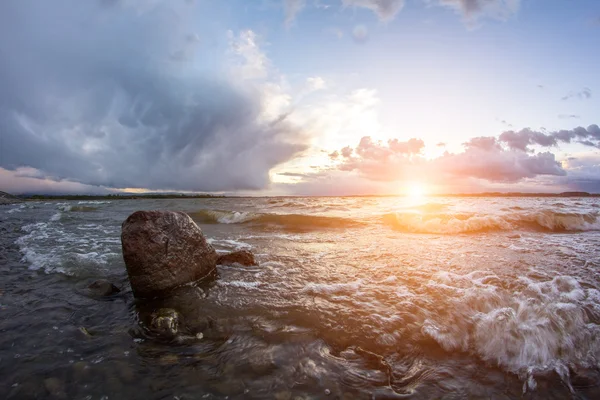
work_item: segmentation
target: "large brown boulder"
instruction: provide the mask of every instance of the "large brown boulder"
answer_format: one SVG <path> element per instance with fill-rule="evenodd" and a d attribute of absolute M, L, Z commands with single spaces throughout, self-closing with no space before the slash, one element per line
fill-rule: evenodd
<path fill-rule="evenodd" d="M 216 273 L 217 254 L 213 247 L 207 242 L 201 230 L 188 215 L 182 212 L 162 211 L 138 211 L 129 216 L 122 226 L 122 232 L 121 236 L 123 255 L 133 292 L 136 297 L 147 298 L 164 296 L 175 287 L 188 283 L 200 280 Z"/>

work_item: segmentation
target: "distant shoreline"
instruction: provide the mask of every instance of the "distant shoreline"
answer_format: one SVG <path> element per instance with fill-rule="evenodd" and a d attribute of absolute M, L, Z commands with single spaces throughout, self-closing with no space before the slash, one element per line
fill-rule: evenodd
<path fill-rule="evenodd" d="M 336 197 L 364 198 L 383 197 L 410 197 L 406 195 L 391 194 L 385 195 L 352 195 L 330 196 L 232 196 L 201 194 L 197 195 L 177 194 L 134 194 L 89 195 L 28 195 L 14 196 L 6 194 L 5 200 L 9 200 L 3 204 L 16 203 L 22 201 L 57 200 L 77 200 L 81 201 L 106 200 L 134 200 L 157 199 L 203 199 L 236 198 L 300 198 L 313 197 L 317 198 Z M 426 196 L 434 198 L 447 197 L 472 198 L 477 197 L 503 198 L 507 197 L 516 198 L 541 198 L 600 198 L 600 193 L 576 192 L 549 193 L 493 192 L 483 192 L 481 193 L 465 193 L 433 194 Z"/>

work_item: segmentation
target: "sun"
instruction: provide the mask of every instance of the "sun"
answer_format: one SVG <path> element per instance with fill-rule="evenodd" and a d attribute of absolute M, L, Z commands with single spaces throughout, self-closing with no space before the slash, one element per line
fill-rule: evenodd
<path fill-rule="evenodd" d="M 406 195 L 414 199 L 419 199 L 425 197 L 427 194 L 426 186 L 423 184 L 419 182 L 408 182 L 405 187 Z"/>

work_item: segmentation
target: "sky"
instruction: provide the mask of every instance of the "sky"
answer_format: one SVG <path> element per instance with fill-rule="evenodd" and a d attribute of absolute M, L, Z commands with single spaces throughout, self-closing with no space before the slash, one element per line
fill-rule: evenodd
<path fill-rule="evenodd" d="M 207 192 L 250 195 L 327 195 L 502 192 L 550 192 L 577 191 L 600 192 L 600 2 L 593 0 L 53 0 L 2 0 L 0 10 L 0 190 L 15 193 Z"/>

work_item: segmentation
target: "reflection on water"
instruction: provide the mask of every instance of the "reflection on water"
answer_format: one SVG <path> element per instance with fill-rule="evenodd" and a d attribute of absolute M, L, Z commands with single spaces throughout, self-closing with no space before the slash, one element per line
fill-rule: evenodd
<path fill-rule="evenodd" d="M 421 204 L 399 198 L 259 198 L 247 199 L 152 200 L 102 202 L 30 203 L 0 209 L 0 270 L 3 278 L 0 296 L 0 394 L 2 398 L 138 398 L 149 399 L 176 398 L 359 398 L 597 398 L 600 394 L 600 283 L 597 271 L 600 261 L 599 207 L 594 199 L 425 199 Z M 138 304 L 132 298 L 121 257 L 119 236 L 121 222 L 136 209 L 169 209 L 189 212 L 219 251 L 250 248 L 261 262 L 259 267 L 219 267 L 220 279 L 214 283 L 185 287 L 160 302 Z M 107 300 L 88 297 L 85 287 L 96 278 L 107 278 L 125 290 Z M 151 327 L 158 316 L 177 319 L 174 334 L 157 336 Z"/>

